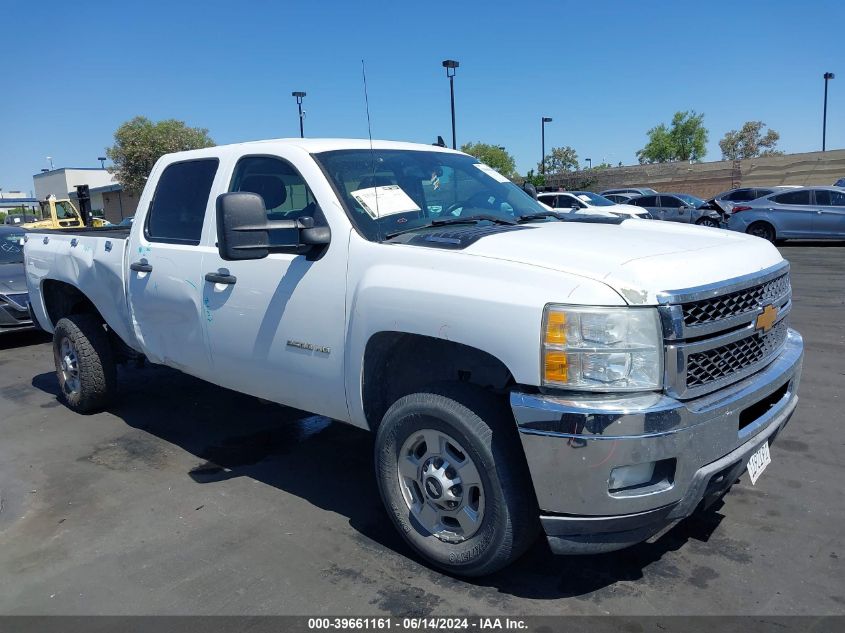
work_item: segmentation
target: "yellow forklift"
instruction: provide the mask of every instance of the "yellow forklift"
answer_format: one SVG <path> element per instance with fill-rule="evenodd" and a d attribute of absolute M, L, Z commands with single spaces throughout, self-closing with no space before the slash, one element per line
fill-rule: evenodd
<path fill-rule="evenodd" d="M 103 227 L 110 224 L 103 219 L 93 217 L 90 208 L 90 197 L 88 185 L 77 186 L 77 195 L 82 213 L 76 208 L 70 199 L 58 199 L 52 195 L 48 196 L 45 200 L 39 202 L 41 209 L 41 220 L 20 225 L 25 229 L 77 229 L 85 227 Z"/>

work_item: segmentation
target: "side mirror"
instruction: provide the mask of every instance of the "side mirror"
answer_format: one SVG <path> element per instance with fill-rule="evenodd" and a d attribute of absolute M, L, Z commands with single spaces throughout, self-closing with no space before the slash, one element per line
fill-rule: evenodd
<path fill-rule="evenodd" d="M 228 261 L 263 259 L 271 252 L 305 253 L 314 246 L 330 244 L 330 231 L 328 226 L 315 227 L 313 217 L 303 217 L 293 220 L 269 221 L 267 217 L 263 198 L 258 194 L 247 192 L 233 192 L 219 195 L 216 204 L 218 252 L 223 260 Z M 271 237 L 273 232 L 297 229 L 297 242 L 290 244 L 273 244 Z"/>

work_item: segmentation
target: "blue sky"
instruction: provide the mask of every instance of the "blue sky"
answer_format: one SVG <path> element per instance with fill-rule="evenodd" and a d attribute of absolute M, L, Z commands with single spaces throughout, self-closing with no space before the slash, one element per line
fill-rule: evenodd
<path fill-rule="evenodd" d="M 120 123 L 140 114 L 153 119 L 176 118 L 208 129 L 217 143 L 299 135 L 293 90 L 306 90 L 306 136 L 367 136 L 360 59 L 366 59 L 373 137 L 432 143 L 438 134 L 450 141 L 449 86 L 440 62 L 449 57 L 460 61 L 456 82 L 458 142 L 483 141 L 507 147 L 522 173 L 540 161 L 540 116 L 555 118 L 547 127 L 546 147 L 569 145 L 594 161 L 633 163 L 649 128 L 686 108 L 703 112 L 710 135 L 706 160 L 719 160 L 718 139 L 747 120 L 760 119 L 781 133 L 780 148 L 788 152 L 820 150 L 823 71 L 838 73 L 830 85 L 827 148 L 845 148 L 845 4 L 842 0 L 707 2 L 596 1 L 590 2 L 508 2 L 296 1 L 114 2 L 2 0 L 3 41 L 0 56 L 0 188 L 31 190 L 32 175 L 47 165 L 45 156 L 52 156 L 56 166 L 95 166 Z"/>

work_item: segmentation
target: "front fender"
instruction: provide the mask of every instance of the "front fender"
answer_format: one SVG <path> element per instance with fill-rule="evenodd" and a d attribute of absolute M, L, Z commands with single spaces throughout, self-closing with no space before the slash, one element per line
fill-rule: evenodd
<path fill-rule="evenodd" d="M 367 427 L 362 398 L 363 361 L 368 341 L 377 333 L 387 331 L 421 335 L 460 343 L 490 354 L 506 366 L 518 384 L 540 385 L 540 341 L 543 310 L 547 303 L 564 303 L 588 305 L 625 305 L 624 300 L 606 284 L 581 277 L 524 264 L 481 257 L 458 252 L 400 244 L 382 244 L 353 240 L 350 250 L 347 341 L 346 388 L 351 420 L 356 425 Z"/>

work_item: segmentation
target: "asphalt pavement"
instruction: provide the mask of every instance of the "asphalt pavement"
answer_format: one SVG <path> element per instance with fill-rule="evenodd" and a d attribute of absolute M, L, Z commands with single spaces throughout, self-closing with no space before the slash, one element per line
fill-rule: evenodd
<path fill-rule="evenodd" d="M 0 614 L 296 614 L 301 615 L 756 614 L 845 614 L 844 530 L 845 508 L 845 245 L 784 245 L 780 250 L 792 263 L 794 302 L 792 323 L 805 337 L 806 355 L 798 411 L 772 448 L 772 462 L 754 487 L 744 476 L 713 515 L 680 523 L 657 539 L 617 553 L 587 557 L 553 557 L 541 539 L 515 566 L 473 582 L 448 577 L 421 564 L 399 538 L 382 509 L 372 468 L 372 440 L 368 432 L 234 393 L 162 367 L 127 368 L 120 371 L 121 400 L 111 411 L 89 416 L 76 415 L 59 403 L 49 338 L 36 333 L 0 337 Z"/>

